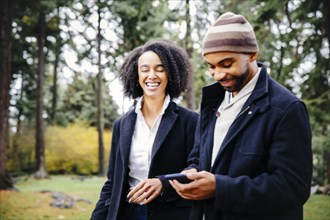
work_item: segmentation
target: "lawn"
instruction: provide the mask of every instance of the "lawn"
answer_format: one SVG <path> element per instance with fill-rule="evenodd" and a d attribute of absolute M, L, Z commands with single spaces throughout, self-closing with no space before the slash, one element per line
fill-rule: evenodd
<path fill-rule="evenodd" d="M 82 181 L 74 176 L 53 176 L 49 179 L 41 180 L 37 180 L 31 179 L 18 181 L 15 186 L 20 192 L 10 191 L 0 191 L 0 220 L 23 220 L 46 219 L 73 219 L 78 220 L 89 219 L 92 211 L 98 198 L 101 188 L 105 180 L 105 177 L 95 177 L 87 178 Z M 54 201 L 50 193 L 41 193 L 40 190 L 49 190 L 64 193 L 71 196 L 76 199 L 82 199 L 90 201 L 90 204 L 84 201 L 75 201 L 73 208 L 67 209 L 63 209 L 51 206 L 49 204 Z"/>
<path fill-rule="evenodd" d="M 320 195 L 312 195 L 307 202 L 304 207 L 304 220 L 330 220 L 330 196 Z"/>
<path fill-rule="evenodd" d="M 87 178 L 82 181 L 74 176 L 53 176 L 49 179 L 41 180 L 35 180 L 31 178 L 24 180 L 23 178 L 14 185 L 20 192 L 10 191 L 0 191 L 0 220 L 16 220 L 59 219 L 82 220 L 88 220 L 98 198 L 100 190 L 105 180 L 105 177 L 95 177 Z M 305 205 L 304 210 L 304 220 L 330 220 L 330 196 L 316 195 L 312 195 Z M 64 193 L 78 199 L 78 198 L 90 201 L 90 203 L 83 201 L 75 201 L 73 208 L 65 209 L 58 208 L 48 205 L 54 201 L 50 193 L 42 193 L 41 190 L 49 190 Z"/>

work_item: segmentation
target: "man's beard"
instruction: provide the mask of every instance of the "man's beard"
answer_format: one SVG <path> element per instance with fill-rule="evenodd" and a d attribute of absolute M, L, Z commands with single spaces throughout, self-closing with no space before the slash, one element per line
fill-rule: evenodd
<path fill-rule="evenodd" d="M 247 83 L 247 79 L 249 75 L 249 69 L 247 68 L 245 72 L 239 76 L 232 76 L 232 80 L 236 80 L 234 81 L 236 82 L 234 86 L 229 87 L 225 87 L 223 88 L 229 92 L 239 92 Z"/>

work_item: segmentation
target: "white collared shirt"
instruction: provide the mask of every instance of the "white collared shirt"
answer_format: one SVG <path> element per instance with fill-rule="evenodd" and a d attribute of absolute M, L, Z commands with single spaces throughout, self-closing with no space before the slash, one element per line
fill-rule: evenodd
<path fill-rule="evenodd" d="M 243 106 L 249 97 L 252 93 L 259 77 L 260 69 L 259 67 L 257 73 L 253 77 L 238 93 L 235 97 L 232 97 L 232 93 L 227 91 L 225 93 L 225 97 L 217 111 L 218 118 L 215 125 L 214 134 L 213 146 L 212 155 L 212 166 L 221 147 L 223 141 L 231 125 L 234 121 L 241 110 Z"/>
<path fill-rule="evenodd" d="M 139 98 L 136 106 L 135 111 L 137 115 L 134 132 L 133 134 L 128 166 L 129 170 L 129 174 L 128 181 L 131 189 L 139 183 L 139 182 L 148 178 L 149 169 L 151 161 L 151 156 L 153 144 L 161 121 L 163 115 L 170 102 L 170 97 L 168 94 L 165 99 L 163 104 L 162 111 L 157 117 L 154 123 L 150 129 L 143 115 L 141 109 L 142 108 L 143 96 Z"/>

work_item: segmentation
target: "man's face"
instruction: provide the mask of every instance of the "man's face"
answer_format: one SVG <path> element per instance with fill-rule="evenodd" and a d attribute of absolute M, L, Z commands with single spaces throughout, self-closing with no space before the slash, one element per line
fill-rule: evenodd
<path fill-rule="evenodd" d="M 212 77 L 222 85 L 227 91 L 232 92 L 234 96 L 240 91 L 255 74 L 251 67 L 251 63 L 255 61 L 256 57 L 256 54 L 247 54 L 228 52 L 217 52 L 213 53 L 205 54 L 204 58 L 208 64 L 210 73 Z"/>

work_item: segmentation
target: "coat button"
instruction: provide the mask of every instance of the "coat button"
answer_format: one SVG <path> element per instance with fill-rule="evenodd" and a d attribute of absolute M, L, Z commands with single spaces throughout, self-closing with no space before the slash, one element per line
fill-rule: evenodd
<path fill-rule="evenodd" d="M 153 214 L 154 216 L 154 210 L 148 210 L 148 215 L 152 216 Z"/>
<path fill-rule="evenodd" d="M 249 115 L 252 114 L 252 111 L 249 111 L 248 113 Z"/>

